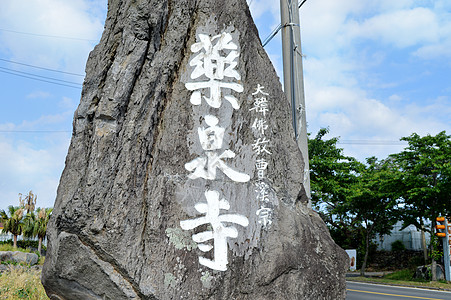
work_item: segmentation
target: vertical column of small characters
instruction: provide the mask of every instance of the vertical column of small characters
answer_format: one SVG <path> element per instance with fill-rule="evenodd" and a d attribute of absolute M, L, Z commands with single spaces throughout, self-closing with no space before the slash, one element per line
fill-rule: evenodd
<path fill-rule="evenodd" d="M 264 181 L 267 177 L 268 160 L 268 156 L 272 155 L 269 149 L 271 145 L 269 140 L 265 134 L 269 127 L 267 119 L 267 114 L 269 111 L 268 98 L 270 94 L 264 91 L 264 86 L 257 84 L 256 90 L 252 93 L 253 99 L 253 107 L 248 109 L 255 114 L 251 127 L 254 134 L 254 143 L 252 144 L 252 148 L 257 157 L 255 162 L 255 166 L 257 174 L 256 188 L 257 198 L 259 209 L 255 212 L 258 217 L 258 222 L 264 229 L 268 229 L 272 223 L 272 208 L 270 207 L 269 192 L 269 185 Z"/>

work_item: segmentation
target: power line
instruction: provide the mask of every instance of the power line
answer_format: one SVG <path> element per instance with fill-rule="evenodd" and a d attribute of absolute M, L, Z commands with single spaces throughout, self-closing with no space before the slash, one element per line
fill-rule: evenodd
<path fill-rule="evenodd" d="M 262 43 L 262 46 L 265 47 L 274 37 L 280 30 L 283 26 L 281 23 L 268 35 L 270 36 L 266 37 Z M 299 7 L 300 9 L 307 0 L 302 0 L 304 1 L 300 2 Z"/>
<path fill-rule="evenodd" d="M 48 68 L 41 67 L 24 63 L 8 60 L 0 58 L 0 61 L 2 61 L 14 64 L 21 65 L 38 69 L 55 72 L 71 75 L 83 77 L 86 75 L 74 73 L 57 70 Z"/>
<path fill-rule="evenodd" d="M 35 80 L 43 82 L 45 82 L 57 85 L 69 87 L 77 89 L 81 89 L 82 88 L 81 85 L 77 86 L 75 86 L 67 84 L 60 83 L 48 80 L 38 78 L 30 76 L 23 75 L 16 73 L 3 70 L 0 70 L 0 72 L 9 74 L 17 76 Z M 38 77 L 40 76 L 34 75 L 32 76 L 36 76 Z"/>
<path fill-rule="evenodd" d="M 380 140 L 338 140 L 337 144 L 357 145 L 378 145 L 385 146 L 394 145 L 394 146 L 406 144 L 408 142 L 404 141 L 400 141 Z"/>
<path fill-rule="evenodd" d="M 270 34 L 263 42 L 262 45 L 264 47 L 270 42 L 279 31 L 282 27 L 282 26 L 280 23 Z"/>
<path fill-rule="evenodd" d="M 86 39 L 84 38 L 71 37 L 65 36 L 49 35 L 33 33 L 17 31 L 13 30 L 3 29 L 0 28 L 0 31 L 18 34 L 33 36 L 45 37 L 50 38 L 66 39 L 71 40 L 86 41 L 93 42 L 97 42 L 97 40 Z"/>
<path fill-rule="evenodd" d="M 299 5 L 299 7 L 300 9 L 307 0 L 303 0 Z"/>
<path fill-rule="evenodd" d="M 72 84 L 79 85 L 79 83 L 70 81 L 63 80 L 55 78 L 44 76 L 34 74 L 26 72 L 14 70 L 9 68 L 1 67 L 0 68 L 2 70 L 4 70 L 20 74 L 22 74 L 39 78 L 52 80 L 53 81 L 59 82 Z"/>

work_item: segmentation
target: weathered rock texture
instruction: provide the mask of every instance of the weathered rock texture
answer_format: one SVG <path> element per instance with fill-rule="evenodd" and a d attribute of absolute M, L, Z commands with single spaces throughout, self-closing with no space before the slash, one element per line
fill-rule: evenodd
<path fill-rule="evenodd" d="M 37 254 L 33 253 L 26 253 L 18 251 L 0 251 L 0 262 L 12 262 L 21 264 L 22 263 L 32 266 L 38 263 L 39 258 Z"/>
<path fill-rule="evenodd" d="M 302 187 L 303 161 L 292 134 L 289 108 L 277 76 L 260 42 L 245 0 L 122 0 L 110 0 L 105 30 L 100 43 L 90 55 L 80 105 L 75 113 L 73 135 L 48 232 L 49 243 L 42 280 L 50 299 L 344 299 L 347 256 L 331 239 L 323 222 L 315 212 L 307 208 L 307 200 Z M 237 98 L 241 109 L 233 109 L 228 101 L 223 100 L 220 108 L 209 107 L 204 101 L 198 107 L 190 103 L 191 92 L 186 87 L 194 68 L 189 63 L 195 55 L 189 48 L 204 34 L 211 37 L 222 33 L 231 34 L 239 52 L 235 69 L 241 76 L 240 80 L 226 79 L 243 85 L 243 92 L 225 91 Z M 228 263 L 226 271 L 213 270 L 199 263 L 200 256 L 213 259 L 212 253 L 201 252 L 191 237 L 202 229 L 183 230 L 179 222 L 201 216 L 194 208 L 195 203 L 206 202 L 204 192 L 214 189 L 231 204 L 228 213 L 244 215 L 249 220 L 248 226 L 235 225 L 239 237 L 227 239 Z M 214 180 L 190 179 L 185 164 L 202 155 L 203 151 L 199 142 L 198 128 L 205 127 L 206 114 L 214 115 L 225 130 L 224 141 L 220 153 L 228 149 L 236 154 L 236 158 L 228 158 L 223 161 L 236 171 L 250 175 L 250 182 L 234 182 L 219 169 Z M 268 95 L 265 138 L 269 140 L 266 156 L 268 163 L 265 179 L 258 179 L 256 167 L 257 154 L 253 146 L 258 135 L 251 127 L 255 118 L 253 108 L 258 83 Z M 256 214 L 261 204 L 257 201 L 256 184 L 263 182 L 268 186 L 268 202 L 272 211 L 266 228 Z"/>

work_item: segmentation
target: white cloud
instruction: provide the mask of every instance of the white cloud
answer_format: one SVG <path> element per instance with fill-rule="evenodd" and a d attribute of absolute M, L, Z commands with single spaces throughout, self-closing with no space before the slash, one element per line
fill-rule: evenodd
<path fill-rule="evenodd" d="M 400 101 L 404 99 L 399 95 L 395 94 L 392 95 L 388 97 L 390 98 L 387 98 L 391 101 Z"/>
<path fill-rule="evenodd" d="M 447 18 L 440 23 L 440 28 L 438 33 L 440 38 L 437 42 L 429 44 L 424 45 L 414 52 L 413 55 L 422 59 L 427 59 L 425 60 L 434 59 L 441 59 L 445 58 L 449 60 L 451 57 L 451 13 L 447 14 Z"/>
<path fill-rule="evenodd" d="M 58 107 L 65 110 L 66 111 L 72 112 L 75 111 L 77 105 L 74 100 L 68 97 L 63 97 L 59 103 L 58 102 Z"/>
<path fill-rule="evenodd" d="M 440 27 L 436 16 L 434 12 L 426 8 L 419 7 L 406 10 L 391 11 L 384 14 L 376 15 L 371 18 L 367 19 L 360 23 L 356 21 L 349 22 L 347 30 L 352 38 L 374 39 L 387 44 L 391 44 L 397 47 L 402 48 L 427 43 L 433 43 L 439 41 L 439 31 Z"/>
<path fill-rule="evenodd" d="M 31 99 L 46 99 L 50 97 L 51 97 L 51 93 L 42 91 L 36 91 L 32 93 L 31 93 L 26 96 L 26 98 Z"/>
<path fill-rule="evenodd" d="M 38 148 L 23 140 L 17 140 L 13 141 L 0 135 L 0 156 L 9 158 L 0 160 L 0 183 L 0 200 L 0 209 L 4 209 L 9 205 L 18 205 L 18 193 L 26 193 L 31 190 L 38 195 L 38 206 L 48 207 L 52 207 L 56 194 L 56 189 L 60 174 L 64 166 L 64 158 L 66 154 L 69 140 L 69 134 L 54 134 L 49 137 L 45 137 L 46 140 L 50 139 L 53 142 L 50 148 L 46 142 L 44 147 Z M 32 139 L 40 138 L 36 136 Z"/>
<path fill-rule="evenodd" d="M 421 135 L 430 134 L 436 134 L 443 130 L 450 130 L 451 98 L 443 96 L 423 102 L 417 103 L 402 98 L 394 93 L 386 103 L 381 99 L 376 99 L 368 97 L 367 93 L 358 86 L 319 84 L 315 81 L 311 82 L 309 78 L 306 82 L 306 95 L 308 130 L 314 134 L 322 127 L 330 127 L 331 136 L 339 136 L 345 140 L 368 140 L 397 141 L 402 137 L 415 132 Z M 347 155 L 351 155 L 362 161 L 367 157 L 375 155 L 382 159 L 389 154 L 401 151 L 405 145 L 400 143 L 398 146 L 382 145 L 371 147 L 346 145 Z M 399 100 L 403 100 L 401 106 Z"/>
<path fill-rule="evenodd" d="M 417 77 L 418 73 L 409 73 L 401 74 L 394 79 L 386 77 L 385 71 L 395 67 L 399 70 L 408 69 L 392 56 L 395 51 L 406 58 L 413 54 L 418 58 L 436 58 L 440 55 L 449 55 L 448 40 L 451 40 L 451 28 L 448 24 L 451 18 L 443 7 L 449 3 L 445 1 L 434 1 L 433 5 L 428 1 L 402 0 L 361 1 L 357 0 L 318 0 L 307 1 L 301 10 L 302 48 L 305 55 L 304 64 L 304 78 L 309 132 L 315 133 L 321 127 L 330 127 L 332 136 L 339 136 L 343 139 L 398 141 L 400 137 L 410 135 L 413 131 L 420 134 L 435 133 L 451 127 L 449 119 L 444 112 L 449 112 L 446 106 L 451 106 L 449 99 L 432 101 L 428 104 L 424 101 L 406 98 L 412 92 L 404 89 Z M 280 21 L 278 6 L 280 1 L 258 1 L 254 0 L 251 9 L 253 16 L 261 28 Z M 374 146 L 350 145 L 346 146 L 347 152 L 361 160 L 372 155 L 382 158 L 389 154 L 402 150 L 403 144 L 393 146 L 387 145 Z M 278 61 L 276 53 L 281 51 L 273 46 L 281 41 L 273 41 L 266 49 L 281 76 L 281 54 Z M 382 89 L 389 92 L 386 98 L 376 97 L 371 94 L 379 95 Z M 384 71 L 380 71 L 382 64 L 386 64 Z M 388 61 L 398 65 L 387 65 Z M 273 17 L 268 21 L 268 15 Z"/>
<path fill-rule="evenodd" d="M 46 67 L 79 73 L 83 73 L 85 65 L 79 63 L 86 60 L 88 54 L 92 49 L 95 42 L 78 40 L 56 38 L 33 35 L 27 35 L 9 32 L 13 31 L 52 36 L 59 36 L 94 40 L 98 40 L 103 28 L 102 20 L 91 14 L 89 1 L 83 0 L 60 1 L 56 0 L 3 0 L 0 12 L 0 27 L 6 31 L 2 31 L 0 37 L 1 46 L 0 50 L 11 57 L 10 59 Z"/>
<path fill-rule="evenodd" d="M 254 19 L 258 19 L 259 18 L 266 13 L 268 13 L 272 15 L 275 19 L 280 19 L 280 5 L 279 1 L 269 0 L 249 0 L 246 2 L 251 3 L 250 8 L 251 13 Z"/>
<path fill-rule="evenodd" d="M 3 0 L 0 14 L 0 53 L 3 58 L 48 68 L 83 74 L 87 57 L 103 30 L 103 18 L 107 4 L 105 0 L 73 0 L 69 1 L 51 0 Z M 35 132 L 41 130 L 66 130 L 71 123 L 77 102 L 71 98 L 65 97 L 56 90 L 51 92 L 39 88 L 23 96 L 34 104 L 33 110 L 40 105 L 35 102 L 43 101 L 42 110 L 36 110 L 31 120 L 26 107 L 24 113 L 17 116 L 14 122 L 0 124 L 0 163 L 0 208 L 5 208 L 9 205 L 18 205 L 18 193 L 26 193 L 31 190 L 38 195 L 38 206 L 51 207 L 55 199 L 57 187 L 69 145 L 71 132 Z M 57 36 L 85 39 L 80 40 L 46 37 L 38 35 Z M 46 110 L 51 99 L 55 104 L 51 111 Z M 23 32 L 32 34 L 13 33 L 9 31 Z M 75 81 L 68 76 L 66 80 Z"/>
<path fill-rule="evenodd" d="M 313 82 L 317 85 L 336 86 L 336 85 L 343 86 L 354 86 L 358 83 L 352 73 L 359 69 L 358 63 L 351 60 L 346 60 L 342 57 L 337 55 L 331 55 L 319 58 L 315 57 L 308 57 L 303 61 L 305 78 L 306 76 L 309 81 Z"/>

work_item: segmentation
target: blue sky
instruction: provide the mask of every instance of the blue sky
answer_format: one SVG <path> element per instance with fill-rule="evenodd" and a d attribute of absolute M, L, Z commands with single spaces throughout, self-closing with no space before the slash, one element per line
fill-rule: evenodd
<path fill-rule="evenodd" d="M 437 133 L 444 130 L 451 134 L 451 0 L 378 0 L 308 0 L 301 9 L 301 32 L 304 67 L 308 130 L 314 134 L 322 127 L 330 127 L 329 137 L 339 136 L 346 154 L 362 160 L 370 156 L 385 157 L 389 154 L 401 151 L 405 145 L 398 140 L 415 132 L 421 135 Z M 18 205 L 18 193 L 26 194 L 30 189 L 38 195 L 38 206 L 52 207 L 71 136 L 73 114 L 79 102 L 85 66 L 88 55 L 101 36 L 106 13 L 107 0 L 3 0 L 0 15 L 0 85 L 2 93 L 0 97 L 0 210 L 11 204 Z M 279 0 L 248 0 L 262 40 L 280 23 Z M 282 63 L 280 34 L 265 47 L 279 75 Z M 39 80 L 54 81 L 48 78 L 58 78 L 57 84 L 28 79 L 37 75 Z M 27 65 L 50 69 L 58 72 L 34 68 Z"/>

